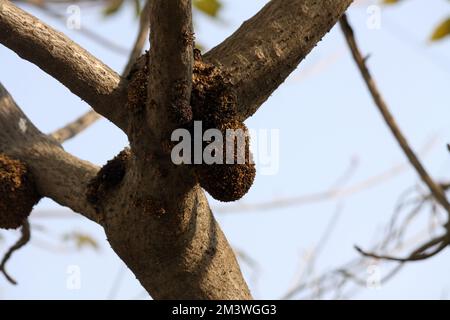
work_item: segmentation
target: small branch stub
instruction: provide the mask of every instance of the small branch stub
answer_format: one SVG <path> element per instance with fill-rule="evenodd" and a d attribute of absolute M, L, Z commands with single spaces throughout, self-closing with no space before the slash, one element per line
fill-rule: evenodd
<path fill-rule="evenodd" d="M 35 204 L 37 204 L 41 197 L 39 195 L 37 191 L 31 174 L 27 167 L 23 162 L 16 160 L 10 158 L 4 154 L 0 154 L 0 228 L 7 229 L 15 229 L 21 226 L 30 214 Z"/>
<path fill-rule="evenodd" d="M 86 195 L 89 202 L 95 206 L 98 211 L 102 201 L 102 200 L 106 199 L 110 192 L 116 187 L 120 184 L 125 175 L 128 161 L 130 160 L 131 154 L 129 149 L 126 148 L 118 154 L 115 158 L 107 162 L 107 164 L 101 168 L 97 175 L 94 179 L 90 181 Z"/>

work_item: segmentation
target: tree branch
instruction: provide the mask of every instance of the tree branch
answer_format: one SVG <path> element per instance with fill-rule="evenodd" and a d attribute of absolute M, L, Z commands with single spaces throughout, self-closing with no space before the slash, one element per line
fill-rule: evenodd
<path fill-rule="evenodd" d="M 251 297 L 231 248 L 213 216 L 203 191 L 198 187 L 187 186 L 182 182 L 185 177 L 178 176 L 173 180 L 173 172 L 166 176 L 151 174 L 160 169 L 157 164 L 147 163 L 149 169 L 143 173 L 142 168 L 130 168 L 123 182 L 123 188 L 109 199 L 102 211 L 98 213 L 86 199 L 86 186 L 97 174 L 98 168 L 74 157 L 64 151 L 57 143 L 38 131 L 20 110 L 4 88 L 0 86 L 0 151 L 23 161 L 29 166 L 35 180 L 39 193 L 103 225 L 109 241 L 114 250 L 134 273 L 147 291 L 156 299 L 247 299 Z M 142 175 L 147 177 L 143 182 Z M 191 181 L 189 175 L 186 180 Z"/>
<path fill-rule="evenodd" d="M 440 186 L 430 176 L 410 146 L 407 140 L 401 131 L 377 87 L 375 82 L 371 75 L 369 70 L 366 65 L 366 61 L 361 53 L 356 41 L 353 30 L 348 21 L 347 17 L 344 15 L 341 20 L 341 27 L 344 33 L 348 45 L 351 51 L 353 57 L 369 90 L 376 105 L 401 148 L 412 165 L 422 180 L 427 186 L 437 201 L 447 212 L 450 216 L 450 205 L 444 192 Z"/>
<path fill-rule="evenodd" d="M 124 69 L 122 76 L 127 76 L 131 70 L 133 65 L 136 61 L 141 55 L 144 47 L 148 40 L 148 37 L 150 25 L 149 14 L 150 0 L 146 0 L 145 4 L 140 15 L 139 28 L 135 42 L 132 51 L 130 52 L 127 64 Z"/>
<path fill-rule="evenodd" d="M 86 129 L 102 117 L 92 109 L 72 122 L 50 134 L 50 136 L 60 143 L 62 143 L 74 137 Z"/>
<path fill-rule="evenodd" d="M 127 119 L 124 106 L 126 102 L 126 96 L 123 91 L 124 87 L 121 83 L 121 78 L 112 70 L 64 35 L 50 27 L 6 0 L 0 0 L 0 42 L 23 58 L 33 63 L 59 81 L 79 97 L 87 102 L 95 110 L 110 120 L 125 131 L 127 127 Z"/>
<path fill-rule="evenodd" d="M 151 27 L 150 38 L 151 43 L 149 65 L 150 72 L 149 77 L 148 95 L 152 101 L 148 107 L 148 123 L 156 135 L 160 135 L 162 129 L 171 131 L 174 127 L 167 115 L 173 114 L 173 112 L 180 109 L 189 108 L 192 83 L 194 38 L 192 22 L 192 5 L 190 0 L 155 0 L 150 2 L 150 23 Z M 155 104 L 161 108 L 154 108 Z"/>
<path fill-rule="evenodd" d="M 265 102 L 268 98 L 316 45 L 329 30 L 334 26 L 353 0 L 325 0 L 321 1 L 309 0 L 272 0 L 256 15 L 246 22 L 231 36 L 204 56 L 205 59 L 220 66 L 232 75 L 231 81 L 237 91 L 240 120 L 244 120 L 254 114 L 261 104 Z"/>
<path fill-rule="evenodd" d="M 233 205 L 224 205 L 213 207 L 214 212 L 227 214 L 231 213 L 258 212 L 277 209 L 276 210 L 321 202 L 331 200 L 335 200 L 344 199 L 349 196 L 362 192 L 386 182 L 412 168 L 407 160 L 391 167 L 381 172 L 348 186 L 333 186 L 325 190 L 313 193 L 288 197 L 284 197 L 265 201 L 261 201 L 253 203 L 237 203 Z M 420 153 L 423 157 L 430 152 L 436 143 L 436 139 L 431 139 L 420 149 Z"/>
<path fill-rule="evenodd" d="M 128 51 L 127 49 L 120 45 L 111 41 L 107 38 L 89 29 L 85 26 L 84 26 L 78 30 L 76 30 L 86 37 L 104 47 L 118 54 L 123 55 L 127 55 Z M 65 24 L 67 20 L 67 16 L 65 14 L 58 11 L 54 9 L 49 1 L 33 0 L 27 0 L 26 3 L 35 7 L 41 10 L 50 16 L 60 20 L 61 22 Z M 71 1 L 72 4 L 76 3 L 76 1 Z"/>
<path fill-rule="evenodd" d="M 393 261 L 404 263 L 405 262 L 419 261 L 427 259 L 436 255 L 444 249 L 449 246 L 449 238 L 447 234 L 432 239 L 421 246 L 412 252 L 409 256 L 405 258 L 401 258 L 385 255 L 379 255 L 362 250 L 359 246 L 355 246 L 355 249 L 364 256 L 373 258 L 377 259 Z M 436 248 L 428 252 L 426 251 L 432 248 Z"/>
<path fill-rule="evenodd" d="M 29 167 L 36 183 L 39 194 L 50 198 L 62 205 L 68 207 L 90 219 L 96 221 L 98 216 L 91 204 L 85 199 L 85 192 L 87 184 L 98 173 L 98 168 L 90 163 L 81 160 L 64 151 L 60 145 L 40 132 L 25 115 L 16 104 L 4 87 L 0 83 L 0 128 L 0 153 L 4 153 L 14 158 L 24 161 Z"/>
<path fill-rule="evenodd" d="M 83 115 L 59 129 L 50 135 L 59 142 L 62 143 L 74 137 L 89 127 L 102 117 L 94 111 L 90 110 Z M 148 0 L 143 9 L 141 14 L 138 34 L 134 45 L 130 53 L 128 61 L 122 73 L 122 77 L 128 76 L 134 64 L 141 54 L 148 39 L 149 25 L 149 0 Z"/>
<path fill-rule="evenodd" d="M 170 116 L 174 110 L 189 109 L 192 82 L 193 44 L 191 0 L 152 0 L 150 9 L 151 41 L 147 105 L 145 109 L 132 109 L 128 135 L 132 152 L 120 166 L 121 176 L 113 177 L 114 186 L 104 186 L 107 193 L 93 207 L 83 196 L 88 183 L 94 179 L 98 169 L 67 154 L 52 140 L 44 136 L 34 128 L 19 110 L 0 109 L 0 126 L 8 128 L 0 134 L 0 150 L 27 163 L 34 175 L 40 193 L 85 214 L 92 219 L 102 223 L 111 246 L 133 272 L 148 292 L 156 299 L 250 299 L 251 295 L 242 275 L 234 253 L 211 212 L 207 200 L 192 171 L 183 166 L 174 166 L 167 153 L 167 138 L 175 124 Z M 206 57 L 231 73 L 232 81 L 239 97 L 239 113 L 242 120 L 251 115 L 284 80 L 345 11 L 351 0 L 273 0 L 264 9 Z M 122 128 L 127 127 L 123 117 L 117 115 L 123 109 L 111 110 L 110 106 L 124 106 L 127 95 L 121 93 L 121 79 L 109 69 L 65 37 L 5 1 L 1 0 L 0 27 L 4 32 L 0 36 L 0 41 L 22 56 L 38 65 L 92 105 L 96 111 L 102 112 Z M 30 131 L 23 133 L 24 123 L 30 125 Z"/>

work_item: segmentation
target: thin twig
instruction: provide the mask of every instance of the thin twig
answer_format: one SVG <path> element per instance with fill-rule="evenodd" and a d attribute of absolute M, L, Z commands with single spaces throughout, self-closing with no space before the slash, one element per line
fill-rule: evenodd
<path fill-rule="evenodd" d="M 119 75 L 106 65 L 66 36 L 8 1 L 1 0 L 0 21 L 0 42 L 24 59 L 34 64 L 65 86 L 74 94 L 87 103 L 97 112 L 106 117 L 124 132 L 128 130 L 128 115 L 125 108 L 121 107 L 126 103 L 127 95 Z"/>
<path fill-rule="evenodd" d="M 21 229 L 21 237 L 7 252 L 4 256 L 0 264 L 0 272 L 2 272 L 6 278 L 11 284 L 16 285 L 17 285 L 17 281 L 12 278 L 7 272 L 5 268 L 5 266 L 8 261 L 11 257 L 14 252 L 18 250 L 24 246 L 29 242 L 31 235 L 30 230 L 30 226 L 28 220 L 25 220 Z"/>
<path fill-rule="evenodd" d="M 74 137 L 86 129 L 99 119 L 102 117 L 93 110 L 89 111 L 72 122 L 50 134 L 51 138 L 52 137 L 60 143 L 62 143 Z"/>
<path fill-rule="evenodd" d="M 137 59 L 139 58 L 142 53 L 143 49 L 146 44 L 148 40 L 148 36 L 150 28 L 149 10 L 150 2 L 152 0 L 147 0 L 142 10 L 140 17 L 139 28 L 138 32 L 133 48 L 130 53 L 127 64 L 123 71 L 122 76 L 127 76 L 132 68 Z"/>
<path fill-rule="evenodd" d="M 122 285 L 123 278 L 126 273 L 126 268 L 124 264 L 122 263 L 121 262 L 119 269 L 115 278 L 113 282 L 112 286 L 109 291 L 107 298 L 108 300 L 112 300 L 115 299 L 120 289 L 121 283 Z"/>
<path fill-rule="evenodd" d="M 350 284 L 350 282 L 362 288 L 367 287 L 367 280 L 363 280 L 362 276 L 357 276 L 362 272 L 368 270 L 365 266 L 368 257 L 370 258 L 379 259 L 378 257 L 374 257 L 370 255 L 370 256 L 364 256 L 350 261 L 344 264 L 340 267 L 330 271 L 328 271 L 319 276 L 312 279 L 299 282 L 296 286 L 291 289 L 289 298 L 292 298 L 298 294 L 312 289 L 314 285 L 320 285 L 323 291 L 328 292 L 332 292 L 336 290 L 342 291 L 344 286 Z M 379 281 L 378 285 L 384 284 L 393 278 L 406 264 L 402 261 L 383 277 Z M 307 300 L 311 296 L 305 296 Z M 395 251 L 399 248 L 395 248 L 393 250 Z"/>
<path fill-rule="evenodd" d="M 59 143 L 63 143 L 77 135 L 88 128 L 98 120 L 102 118 L 100 115 L 93 110 L 90 110 L 72 122 L 69 123 L 63 127 L 50 134 L 50 136 L 56 139 Z M 148 12 L 149 8 L 149 4 L 151 0 L 147 0 L 145 5 L 141 13 L 138 35 L 129 56 L 128 61 L 122 73 L 122 76 L 127 76 L 137 59 L 142 53 L 144 47 L 147 42 L 149 29 L 150 25 Z"/>
<path fill-rule="evenodd" d="M 259 263 L 245 251 L 234 247 L 233 250 L 237 258 L 248 266 L 252 271 L 249 280 L 253 287 L 253 291 L 254 297 L 257 293 L 258 281 L 259 281 L 261 273 L 261 267 Z"/>
<path fill-rule="evenodd" d="M 367 287 L 367 281 L 361 280 L 363 279 L 358 278 L 358 276 L 344 269 L 342 269 L 335 271 L 338 273 L 342 275 L 344 280 L 350 280 L 356 284 L 361 287 Z M 394 277 L 395 275 L 399 273 L 404 266 L 404 264 L 399 264 L 394 268 L 385 276 L 379 281 L 378 285 L 380 285 L 384 284 Z"/>
<path fill-rule="evenodd" d="M 304 277 L 307 279 L 312 276 L 318 257 L 328 242 L 333 232 L 337 225 L 337 223 L 341 215 L 342 209 L 342 204 L 339 204 L 336 209 L 332 217 L 328 223 L 325 229 L 317 243 L 305 268 Z M 291 299 L 298 291 L 297 285 L 289 290 L 281 299 L 284 300 Z M 304 278 L 301 276 L 298 282 L 302 284 L 301 278 Z"/>
<path fill-rule="evenodd" d="M 90 29 L 83 26 L 83 27 L 77 30 L 79 32 L 86 37 L 97 43 L 102 46 L 118 54 L 122 55 L 126 55 L 128 52 L 128 50 L 122 46 L 95 32 Z M 55 10 L 51 7 L 46 2 L 28 1 L 27 3 L 36 7 L 44 12 L 50 16 L 59 20 L 65 23 L 67 17 L 63 14 Z"/>
<path fill-rule="evenodd" d="M 355 61 L 370 92 L 375 103 L 394 136 L 408 159 L 424 183 L 425 183 L 436 200 L 447 212 L 450 216 L 450 205 L 444 191 L 441 186 L 434 181 L 428 173 L 408 143 L 405 137 L 398 126 L 394 118 L 376 85 L 366 64 L 366 60 L 361 53 L 355 38 L 354 31 L 349 23 L 346 14 L 340 19 L 340 24 L 346 40 Z M 441 251 L 449 245 L 449 235 L 445 235 L 431 240 L 420 247 L 412 253 L 406 258 L 401 258 L 379 255 L 372 253 L 365 252 L 360 247 L 355 247 L 360 253 L 366 256 L 378 259 L 382 259 L 400 262 L 414 261 L 423 260 L 435 255 Z M 426 250 L 436 246 L 436 249 L 428 253 L 425 253 Z M 450 227 L 447 224 L 447 229 Z"/>
<path fill-rule="evenodd" d="M 345 14 L 340 20 L 340 24 L 348 45 L 362 75 L 375 103 L 400 146 L 410 162 L 415 169 L 422 180 L 428 187 L 435 198 L 448 213 L 450 216 L 450 205 L 441 187 L 435 183 L 422 164 L 408 143 L 405 137 L 401 131 L 376 85 L 366 64 L 366 60 L 361 53 L 356 41 L 352 27 L 351 27 Z"/>
<path fill-rule="evenodd" d="M 393 235 L 403 235 L 404 232 L 400 231 L 406 227 L 406 223 L 398 223 L 400 230 L 394 230 L 397 224 L 391 220 L 387 227 L 387 231 L 381 240 L 378 245 L 372 246 L 372 251 L 379 250 L 389 251 L 390 255 L 383 256 L 379 255 L 369 254 L 362 255 L 354 259 L 331 271 L 328 271 L 317 277 L 304 279 L 296 284 L 292 288 L 288 293 L 290 298 L 309 291 L 313 291 L 315 287 L 320 286 L 322 293 L 333 292 L 342 296 L 345 288 L 348 297 L 348 285 L 354 284 L 361 288 L 367 287 L 367 283 L 361 275 L 362 272 L 367 271 L 367 262 L 374 259 L 379 260 L 386 258 L 393 258 L 393 255 L 405 246 L 398 241 L 394 242 L 395 239 Z M 411 254 L 415 259 L 422 258 L 426 258 L 425 255 L 429 256 L 433 255 L 442 250 L 446 241 L 443 236 L 428 242 L 417 249 Z M 393 268 L 390 272 L 380 279 L 379 285 L 388 281 L 396 275 L 405 265 L 405 259 L 394 258 L 399 264 Z M 408 248 L 411 244 L 419 242 L 419 240 L 428 235 L 429 231 L 421 233 L 417 236 L 407 240 Z M 440 247 L 427 254 L 426 251 L 433 248 L 438 245 Z M 431 197 L 425 196 L 422 201 L 432 201 Z M 391 249 L 388 248 L 389 244 L 395 244 Z M 412 213 L 407 215 L 406 220 L 408 220 Z M 418 209 L 415 207 L 411 210 L 414 212 Z M 313 295 L 306 296 L 306 298 L 314 297 Z M 436 224 L 433 228 L 437 228 Z M 399 210 L 396 207 L 395 211 Z"/>
<path fill-rule="evenodd" d="M 400 262 L 404 263 L 405 262 L 425 260 L 437 254 L 449 245 L 447 233 L 445 235 L 435 238 L 422 245 L 408 256 L 409 257 L 404 258 L 400 258 L 386 255 L 378 255 L 370 252 L 366 252 L 359 247 L 355 245 L 355 249 L 364 256 L 379 259 Z M 427 250 L 434 247 L 436 247 L 435 249 L 427 253 Z"/>
<path fill-rule="evenodd" d="M 330 189 L 309 194 L 280 198 L 272 200 L 253 203 L 238 203 L 234 205 L 220 206 L 213 208 L 215 212 L 221 213 L 246 212 L 260 211 L 284 208 L 310 204 L 330 200 L 335 200 L 344 198 L 366 190 L 389 180 L 400 174 L 409 168 L 408 162 L 397 164 L 387 170 L 369 177 L 368 178 L 347 187 L 333 185 Z M 434 136 L 421 148 L 420 153 L 424 155 L 428 154 L 429 152 L 436 143 L 436 139 Z"/>

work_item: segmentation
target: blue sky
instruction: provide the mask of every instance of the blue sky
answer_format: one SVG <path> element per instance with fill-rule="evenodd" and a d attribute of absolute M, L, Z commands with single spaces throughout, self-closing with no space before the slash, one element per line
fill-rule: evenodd
<path fill-rule="evenodd" d="M 326 190 L 354 163 L 358 164 L 345 186 L 350 186 L 377 175 L 406 160 L 375 107 L 350 56 L 339 28 L 334 28 L 299 67 L 247 123 L 252 129 L 278 129 L 280 133 L 280 171 L 274 176 L 258 175 L 252 189 L 240 202 L 248 204 L 295 196 L 306 195 Z M 347 197 L 300 206 L 251 212 L 216 213 L 217 217 L 232 245 L 252 257 L 260 265 L 256 283 L 254 270 L 242 263 L 244 273 L 256 298 L 275 299 L 285 295 L 302 265 L 301 257 L 315 246 L 337 207 L 341 208 L 339 219 L 317 261 L 316 274 L 333 269 L 358 256 L 353 247 L 356 243 L 368 249 L 380 235 L 380 228 L 388 223 L 400 194 L 419 182 L 415 173 L 409 169 L 383 183 Z M 380 30 L 371 30 L 365 25 L 368 18 L 366 9 L 373 1 L 361 1 L 350 9 L 349 16 L 363 52 L 371 54 L 368 64 L 395 117 L 413 147 L 418 151 L 435 136 L 436 142 L 430 152 L 420 156 L 433 177 L 444 180 L 450 176 L 450 157 L 445 146 L 450 140 L 450 62 L 449 58 L 450 40 L 429 45 L 428 38 L 435 25 L 450 14 L 450 5 L 444 0 L 421 1 L 409 0 L 400 5 L 383 9 Z M 8 265 L 9 272 L 20 282 L 16 288 L 0 277 L 0 298 L 48 298 L 69 299 L 146 298 L 138 282 L 111 250 L 100 228 L 58 206 L 48 199 L 40 203 L 30 222 L 36 226 L 32 243 L 15 255 Z M 55 80 L 4 47 L 0 47 L 1 81 L 29 117 L 43 132 L 50 132 L 85 112 L 89 107 Z M 450 285 L 447 275 L 450 262 L 450 251 L 445 251 L 432 259 L 407 265 L 401 273 L 377 290 L 362 288 L 354 298 L 373 299 L 432 299 L 445 297 Z M 101 165 L 116 154 L 127 144 L 126 137 L 106 120 L 102 120 L 65 145 L 66 150 L 82 158 Z M 221 22 L 196 14 L 196 38 L 208 49 L 219 43 L 261 8 L 267 1 L 248 1 L 226 0 Z M 129 49 L 132 45 L 137 26 L 131 6 L 113 18 L 105 19 L 95 10 L 82 10 L 82 24 Z M 126 61 L 126 56 L 112 52 L 36 10 L 25 8 L 69 36 L 120 73 Z M 101 250 L 67 250 L 60 240 L 62 234 L 75 230 L 88 234 L 98 241 Z M 81 273 L 81 289 L 67 290 L 67 268 L 72 265 L 79 266 Z M 1 232 L 6 238 L 0 245 L 3 251 L 18 236 L 17 232 Z M 424 211 L 414 229 L 418 231 L 426 227 L 428 212 Z M 41 215 L 45 212 L 54 213 L 62 218 L 46 218 Z M 380 268 L 382 275 L 393 265 L 382 264 Z M 211 201 L 213 208 L 230 206 Z M 114 279 L 121 280 L 113 291 Z M 409 253 L 407 248 L 398 255 Z"/>

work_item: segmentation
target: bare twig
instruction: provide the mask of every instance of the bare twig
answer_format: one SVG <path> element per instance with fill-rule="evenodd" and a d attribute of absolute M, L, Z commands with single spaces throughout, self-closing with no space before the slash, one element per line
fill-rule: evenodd
<path fill-rule="evenodd" d="M 406 258 L 401 258 L 385 255 L 378 255 L 370 252 L 366 252 L 357 246 L 355 246 L 355 249 L 364 256 L 373 258 L 399 262 L 404 262 L 417 261 L 424 260 L 433 256 L 440 252 L 449 245 L 448 236 L 446 233 L 445 235 L 437 237 L 422 245 L 413 252 Z M 432 248 L 436 248 L 429 252 L 425 252 L 428 250 Z"/>
<path fill-rule="evenodd" d="M 365 255 L 352 260 L 333 270 L 327 271 L 320 275 L 311 279 L 303 279 L 303 281 L 297 283 L 288 293 L 290 299 L 301 293 L 306 293 L 309 291 L 313 291 L 315 287 L 320 287 L 320 294 L 327 294 L 329 295 L 334 293 L 341 297 L 346 286 L 347 290 L 352 283 L 358 286 L 349 295 L 347 292 L 347 296 L 351 296 L 357 293 L 360 288 L 367 288 L 368 282 L 368 278 L 364 278 L 363 273 L 367 272 L 367 268 L 368 264 L 374 264 L 367 258 L 379 260 L 378 257 L 366 256 Z M 401 263 L 396 266 L 377 281 L 376 285 L 382 285 L 391 280 L 394 276 L 400 272 L 405 265 L 404 261 L 400 261 Z M 318 298 L 316 293 L 305 297 L 307 299 Z M 393 253 L 401 247 L 397 244 L 392 250 Z M 384 239 L 382 242 L 386 246 Z"/>
<path fill-rule="evenodd" d="M 307 294 L 304 298 L 317 298 L 325 295 L 328 297 L 342 298 L 343 296 L 350 297 L 355 294 L 362 288 L 366 288 L 369 284 L 370 278 L 363 274 L 368 272 L 367 266 L 380 263 L 380 261 L 387 260 L 399 262 L 400 263 L 390 270 L 383 276 L 378 279 L 373 279 L 378 282 L 374 285 L 382 285 L 391 279 L 405 266 L 405 262 L 410 261 L 411 256 L 416 260 L 434 255 L 445 247 L 446 239 L 442 236 L 427 242 L 408 256 L 410 260 L 394 258 L 395 254 L 406 247 L 411 247 L 426 237 L 429 238 L 429 227 L 424 228 L 425 230 L 405 240 L 402 239 L 405 235 L 412 216 L 416 215 L 423 208 L 426 203 L 432 203 L 433 197 L 427 195 L 423 195 L 415 203 L 406 216 L 400 221 L 400 215 L 399 211 L 407 208 L 398 204 L 394 210 L 395 215 L 385 228 L 386 232 L 376 245 L 372 246 L 371 250 L 388 252 L 391 254 L 380 255 L 370 254 L 364 254 L 332 270 L 325 272 L 318 276 L 313 277 L 313 272 L 307 277 L 296 282 L 286 294 L 290 298 L 296 297 L 300 294 Z M 434 232 L 440 225 L 435 223 L 432 227 Z M 448 184 L 441 184 L 446 191 L 448 188 Z"/>
<path fill-rule="evenodd" d="M 147 0 L 142 10 L 140 17 L 139 28 L 135 42 L 133 48 L 130 53 L 127 64 L 124 69 L 122 75 L 127 76 L 131 69 L 133 65 L 142 53 L 144 47 L 148 40 L 149 29 L 150 27 L 149 11 L 150 1 L 152 0 Z"/>
<path fill-rule="evenodd" d="M 372 96 L 375 103 L 394 136 L 408 159 L 422 180 L 427 186 L 435 199 L 447 212 L 450 216 L 450 205 L 442 187 L 433 180 L 424 167 L 408 143 L 405 137 L 401 131 L 376 85 L 366 64 L 366 60 L 361 53 L 355 38 L 353 30 L 345 14 L 340 20 L 340 24 L 353 57 Z M 449 245 L 449 235 L 450 229 L 445 235 L 431 240 L 417 249 L 406 258 L 399 258 L 374 254 L 366 252 L 358 247 L 355 247 L 360 253 L 366 256 L 378 259 L 382 259 L 401 262 L 424 260 L 437 254 Z M 426 250 L 435 247 L 435 249 L 427 253 Z M 448 230 L 450 225 L 447 225 Z"/>
<path fill-rule="evenodd" d="M 5 265 L 11 257 L 14 252 L 18 250 L 24 246 L 29 242 L 31 234 L 30 231 L 30 226 L 28 220 L 25 220 L 21 229 L 21 236 L 19 240 L 10 248 L 4 256 L 0 264 L 0 272 L 2 272 L 6 278 L 11 284 L 16 285 L 17 285 L 17 281 L 12 278 L 7 272 L 5 268 Z"/>
<path fill-rule="evenodd" d="M 350 280 L 357 284 L 358 286 L 362 287 L 366 287 L 368 282 L 361 279 L 358 276 L 352 273 L 345 269 L 340 269 L 336 272 L 340 274 L 341 274 L 345 280 Z M 401 271 L 404 266 L 404 264 L 399 264 L 380 280 L 378 284 L 381 285 L 389 281 L 390 280 Z"/>
<path fill-rule="evenodd" d="M 125 105 L 126 96 L 123 82 L 119 75 L 107 66 L 64 35 L 17 7 L 9 1 L 0 0 L 0 43 L 11 49 L 21 57 L 33 63 L 63 84 L 79 97 L 87 102 L 95 110 L 113 122 L 125 132 L 128 128 L 128 118 L 125 108 L 117 107 Z"/>
<path fill-rule="evenodd" d="M 74 137 L 86 129 L 91 125 L 101 118 L 101 116 L 93 110 L 91 110 L 86 113 L 74 121 L 61 128 L 50 134 L 50 136 L 57 140 L 60 144 Z"/>
<path fill-rule="evenodd" d="M 450 205 L 441 187 L 435 183 L 422 164 L 408 143 L 405 137 L 398 126 L 386 103 L 378 89 L 374 80 L 366 64 L 366 60 L 361 53 L 356 41 L 352 27 L 351 27 L 345 14 L 340 20 L 340 24 L 351 52 L 376 105 L 400 146 L 410 162 L 415 169 L 422 180 L 428 187 L 435 198 L 450 215 Z"/>
<path fill-rule="evenodd" d="M 102 117 L 94 111 L 90 110 L 72 122 L 69 123 L 63 127 L 50 134 L 54 138 L 59 142 L 62 143 L 74 137 L 83 131 L 88 128 Z M 149 17 L 148 13 L 150 0 L 147 0 L 141 14 L 138 34 L 132 50 L 131 50 L 127 64 L 122 72 L 122 76 L 126 76 L 130 71 L 133 65 L 142 52 L 144 47 L 147 42 L 149 29 Z"/>
<path fill-rule="evenodd" d="M 41 196 L 50 198 L 61 205 L 66 206 L 94 221 L 98 221 L 98 214 L 86 198 L 86 186 L 96 175 L 99 169 L 90 163 L 77 158 L 62 149 L 60 145 L 40 132 L 20 109 L 7 91 L 0 83 L 0 128 L 0 150 L 6 154 L 10 154 L 12 158 L 20 159 L 28 165 L 35 179 L 37 187 Z M 26 135 L 17 125 L 20 121 L 26 125 Z"/>
<path fill-rule="evenodd" d="M 297 206 L 315 203 L 323 201 L 341 199 L 363 191 L 378 185 L 391 179 L 405 171 L 410 167 L 407 162 L 397 164 L 390 168 L 352 185 L 344 187 L 342 185 L 338 186 L 334 185 L 330 188 L 326 190 L 310 194 L 280 198 L 267 201 L 262 201 L 255 203 L 238 203 L 234 205 L 220 206 L 213 208 L 215 212 L 221 213 L 244 212 L 248 212 L 268 210 Z M 431 139 L 421 148 L 420 153 L 424 155 L 428 153 L 436 143 L 436 138 Z"/>
<path fill-rule="evenodd" d="M 79 32 L 86 37 L 97 43 L 102 46 L 118 54 L 125 55 L 129 52 L 126 48 L 114 42 L 90 29 L 84 26 L 76 31 Z M 50 6 L 48 5 L 47 1 L 27 1 L 27 3 L 33 5 L 47 14 L 52 17 L 58 19 L 64 23 L 66 22 L 66 16 L 63 14 L 55 10 Z"/>
<path fill-rule="evenodd" d="M 127 269 L 123 263 L 121 263 L 118 271 L 116 276 L 115 277 L 112 285 L 109 291 L 107 298 L 108 300 L 112 300 L 115 299 L 120 289 L 120 287 L 122 283 L 123 278 Z"/>
<path fill-rule="evenodd" d="M 307 279 L 312 276 L 315 266 L 318 257 L 328 242 L 330 238 L 332 233 L 336 227 L 342 211 L 342 205 L 339 204 L 336 209 L 332 217 L 328 223 L 324 231 L 316 245 L 310 256 L 309 261 L 306 266 L 300 277 L 299 283 L 304 282 L 302 280 L 304 274 L 304 278 Z M 281 299 L 285 300 L 290 299 L 296 294 L 298 290 L 298 286 L 296 285 L 289 289 L 288 291 Z"/>
<path fill-rule="evenodd" d="M 239 261 L 247 265 L 251 270 L 252 271 L 249 280 L 253 287 L 253 296 L 257 295 L 258 282 L 260 279 L 261 271 L 261 267 L 258 261 L 256 260 L 252 257 L 245 251 L 241 249 L 234 247 L 233 250 L 235 253 Z"/>

